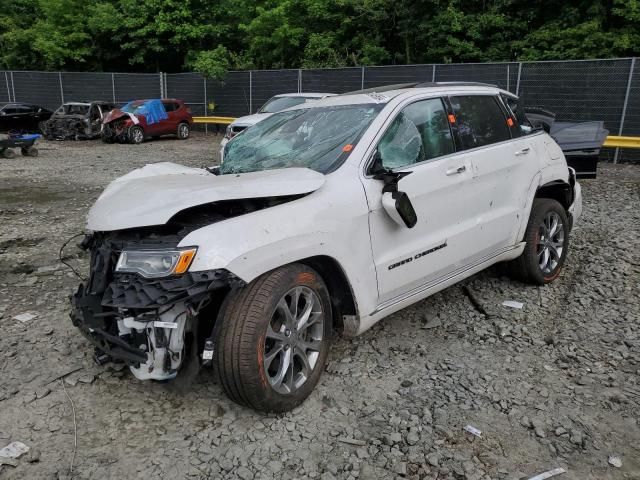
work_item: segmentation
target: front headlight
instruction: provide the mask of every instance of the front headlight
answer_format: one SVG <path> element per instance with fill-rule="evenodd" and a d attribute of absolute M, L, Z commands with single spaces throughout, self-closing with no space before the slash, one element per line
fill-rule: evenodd
<path fill-rule="evenodd" d="M 185 249 L 165 250 L 154 250 L 122 251 L 116 265 L 115 272 L 121 272 L 138 273 L 146 278 L 156 278 L 168 276 L 174 274 L 181 274 L 187 271 L 196 253 L 197 248 L 189 248 Z"/>

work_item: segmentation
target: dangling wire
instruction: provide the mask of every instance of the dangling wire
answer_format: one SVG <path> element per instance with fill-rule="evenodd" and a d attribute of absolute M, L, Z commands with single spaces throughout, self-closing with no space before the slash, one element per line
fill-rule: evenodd
<path fill-rule="evenodd" d="M 73 266 L 66 262 L 63 258 L 63 253 L 64 249 L 68 244 L 71 240 L 80 236 L 84 236 L 86 234 L 84 233 L 80 233 L 71 237 L 64 242 L 59 251 L 59 259 L 61 263 L 62 263 L 70 269 L 71 269 L 76 276 L 82 281 L 86 281 L 86 279 L 81 276 Z"/>

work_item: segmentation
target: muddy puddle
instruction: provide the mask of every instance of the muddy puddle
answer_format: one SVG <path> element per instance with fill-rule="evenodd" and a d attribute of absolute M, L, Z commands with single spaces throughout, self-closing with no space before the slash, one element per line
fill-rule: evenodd
<path fill-rule="evenodd" d="M 43 204 L 50 203 L 66 199 L 68 197 L 63 192 L 46 184 L 24 183 L 16 183 L 14 179 L 10 181 L 4 180 L 0 180 L 0 205 L 31 204 Z"/>

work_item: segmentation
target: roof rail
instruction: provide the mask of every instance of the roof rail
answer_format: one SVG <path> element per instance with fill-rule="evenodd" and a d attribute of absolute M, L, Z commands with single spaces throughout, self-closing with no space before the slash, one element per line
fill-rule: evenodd
<path fill-rule="evenodd" d="M 455 81 L 449 82 L 427 82 L 419 83 L 414 87 L 417 88 L 439 87 L 448 86 L 480 86 L 487 87 L 498 88 L 497 85 L 479 82 Z"/>
<path fill-rule="evenodd" d="M 347 92 L 340 95 L 366 94 L 371 93 L 382 93 L 388 91 L 411 88 L 430 88 L 452 86 L 477 86 L 497 88 L 499 87 L 497 85 L 479 82 L 453 81 L 449 82 L 415 82 L 389 85 L 385 85 Z"/>

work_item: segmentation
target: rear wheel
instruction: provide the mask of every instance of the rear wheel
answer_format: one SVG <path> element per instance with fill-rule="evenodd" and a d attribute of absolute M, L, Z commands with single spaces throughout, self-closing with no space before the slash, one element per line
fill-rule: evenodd
<path fill-rule="evenodd" d="M 328 292 L 323 280 L 313 269 L 301 264 L 292 264 L 262 275 L 244 288 L 229 294 L 222 307 L 218 316 L 219 327 L 216 340 L 216 360 L 218 372 L 222 386 L 232 400 L 258 410 L 270 412 L 282 412 L 290 410 L 302 403 L 310 394 L 319 380 L 327 358 L 332 326 L 331 306 Z"/>
<path fill-rule="evenodd" d="M 567 215 L 562 205 L 557 200 L 542 198 L 535 198 L 524 238 L 526 245 L 521 256 L 511 262 L 511 272 L 517 278 L 523 281 L 540 285 L 550 283 L 559 276 L 565 260 L 569 244 L 569 235 L 570 227 Z"/>
<path fill-rule="evenodd" d="M 12 149 L 6 148 L 2 153 L 4 157 L 4 158 L 11 159 L 16 157 L 16 153 Z"/>
<path fill-rule="evenodd" d="M 134 144 L 140 144 L 144 142 L 144 138 L 145 138 L 143 129 L 139 126 L 132 126 L 129 130 L 129 141 Z"/>
<path fill-rule="evenodd" d="M 184 123 L 180 123 L 177 129 L 177 135 L 178 139 L 185 140 L 189 137 L 190 133 L 190 128 L 188 123 L 182 122 Z"/>

